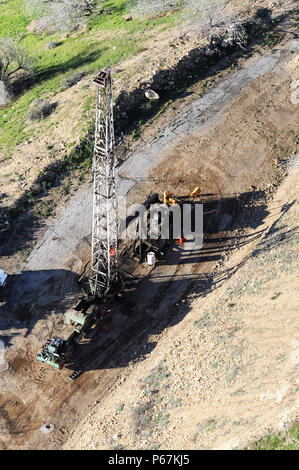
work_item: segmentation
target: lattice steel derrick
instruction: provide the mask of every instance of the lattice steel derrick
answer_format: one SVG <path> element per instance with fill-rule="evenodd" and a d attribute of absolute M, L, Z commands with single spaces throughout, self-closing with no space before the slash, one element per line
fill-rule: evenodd
<path fill-rule="evenodd" d="M 95 77 L 94 81 L 98 86 L 98 94 L 96 120 L 95 139 L 93 162 L 94 189 L 93 198 L 92 248 L 92 276 L 90 280 L 90 286 L 92 294 L 99 295 L 107 293 L 117 280 L 118 274 L 117 267 L 118 245 L 118 224 L 116 202 L 115 177 L 114 134 L 113 111 L 112 78 L 111 79 L 110 68 L 107 72 L 102 71 Z"/>

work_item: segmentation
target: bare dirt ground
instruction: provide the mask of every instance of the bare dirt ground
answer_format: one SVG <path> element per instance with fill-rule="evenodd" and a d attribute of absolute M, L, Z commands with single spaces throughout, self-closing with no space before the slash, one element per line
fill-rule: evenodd
<path fill-rule="evenodd" d="M 60 211 L 45 233 L 41 233 L 26 265 L 11 277 L 2 298 L 0 322 L 6 348 L 0 379 L 0 410 L 1 448 L 86 448 L 92 444 L 100 448 L 122 445 L 131 449 L 159 445 L 164 448 L 201 446 L 222 447 L 241 432 L 234 430 L 241 425 L 244 441 L 277 421 L 280 412 L 293 416 L 293 362 L 284 368 L 287 349 L 294 339 L 294 304 L 281 294 L 265 306 L 258 327 L 255 326 L 256 309 L 247 318 L 245 306 L 252 301 L 246 298 L 232 306 L 212 313 L 221 286 L 245 259 L 268 228 L 280 217 L 282 208 L 297 197 L 290 191 L 297 179 L 290 173 L 282 190 L 269 206 L 269 198 L 295 156 L 297 124 L 296 107 L 291 100 L 297 42 L 287 36 L 273 51 L 256 50 L 249 59 L 240 63 L 239 68 L 217 83 L 201 98 L 200 87 L 194 86 L 186 97 L 176 102 L 150 127 L 146 128 L 134 152 L 119 170 L 121 192 L 128 195 L 130 202 L 143 202 L 149 193 L 170 190 L 179 195 L 186 195 L 198 184 L 201 188 L 206 208 L 212 209 L 203 249 L 196 253 L 174 247 L 154 270 L 144 269 L 144 278 L 126 296 L 123 304 L 116 305 L 106 324 L 91 333 L 91 338 L 77 348 L 73 368 L 81 367 L 85 373 L 74 382 L 69 380 L 70 370 L 54 371 L 37 363 L 34 357 L 46 338 L 59 331 L 63 323 L 63 314 L 68 305 L 73 304 L 80 291 L 76 281 L 89 257 L 91 194 L 89 183 L 84 184 Z M 269 371 L 264 384 L 259 374 L 254 385 L 252 371 L 270 369 L 274 362 L 280 365 L 271 379 Z M 284 341 L 279 349 L 280 361 L 271 355 L 277 350 L 278 333 L 284 328 Z M 137 397 L 136 385 L 146 377 L 147 371 L 156 378 L 149 378 Z M 43 434 L 39 429 L 45 422 L 55 425 L 53 433 Z M 141 415 L 158 424 L 158 435 L 155 426 L 143 427 Z M 223 259 L 233 250 L 237 252 L 230 265 L 223 266 Z M 199 300 L 191 307 L 183 296 L 188 292 Z M 279 302 L 289 313 L 282 319 L 280 308 L 271 310 Z M 153 372 L 149 370 L 169 355 L 169 359 Z M 190 432 L 201 433 L 201 437 L 191 441 Z M 274 278 L 267 287 L 271 291 L 277 289 Z M 112 407 L 124 404 L 124 415 Z M 266 346 L 259 358 L 260 338 Z M 9 269 L 11 259 L 7 257 L 2 267 Z M 193 359 L 188 370 L 186 365 L 189 353 Z M 231 412 L 226 416 L 222 410 L 232 406 Z M 257 301 L 257 309 L 262 307 L 262 295 Z M 271 405 L 266 414 L 263 400 Z M 165 411 L 166 400 L 173 412 Z M 150 381 L 154 388 L 149 393 L 147 386 Z M 283 382 L 278 390 L 274 386 L 277 381 Z M 80 425 L 85 432 L 75 431 Z M 166 386 L 160 394 L 161 383 Z M 290 397 L 286 403 L 281 396 Z M 293 230 L 292 217 L 288 222 Z M 221 270 L 212 275 L 214 268 Z"/>
<path fill-rule="evenodd" d="M 210 294 L 205 295 L 197 281 L 188 294 L 171 308 L 172 318 L 182 318 L 178 324 L 164 330 L 162 336 L 152 335 L 150 341 L 159 343 L 151 353 L 146 355 L 143 363 L 137 363 L 108 396 L 93 405 L 89 413 L 63 448 L 70 449 L 225 449 L 244 448 L 251 442 L 270 432 L 280 430 L 298 418 L 298 280 L 296 275 L 298 264 L 298 190 L 297 184 L 299 167 L 298 160 L 272 202 L 267 206 L 268 216 L 258 229 L 264 233 L 262 238 L 251 235 L 243 246 L 239 246 L 233 255 L 213 275 Z"/>

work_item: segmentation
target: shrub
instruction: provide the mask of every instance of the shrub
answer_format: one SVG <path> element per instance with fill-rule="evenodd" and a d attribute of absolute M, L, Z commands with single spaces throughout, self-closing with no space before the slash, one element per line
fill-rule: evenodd
<path fill-rule="evenodd" d="M 189 0 L 185 2 L 185 7 L 183 12 L 183 16 L 189 25 L 193 25 L 200 35 L 204 35 L 213 31 L 221 29 L 219 28 L 224 28 L 229 18 L 228 14 L 223 10 L 228 0 Z"/>
<path fill-rule="evenodd" d="M 54 41 L 50 41 L 47 45 L 46 43 L 46 49 L 50 50 L 51 49 L 55 48 L 61 45 L 61 42 Z"/>
<path fill-rule="evenodd" d="M 23 70 L 19 70 L 11 79 L 9 83 L 10 90 L 13 96 L 17 96 L 19 95 L 30 88 L 35 82 L 37 78 L 37 76 L 31 71 Z"/>
<path fill-rule="evenodd" d="M 272 14 L 271 10 L 270 10 L 267 8 L 258 8 L 254 16 L 254 19 L 257 21 L 268 22 L 272 22 L 272 17 L 271 19 Z"/>
<path fill-rule="evenodd" d="M 132 410 L 133 426 L 135 434 L 141 434 L 150 424 L 152 420 L 153 407 L 153 403 L 152 402 L 148 402 L 144 404 L 141 404 Z"/>
<path fill-rule="evenodd" d="M 185 2 L 185 0 L 150 0 L 152 1 L 144 0 L 132 0 L 130 6 L 132 13 L 142 16 L 152 16 L 157 15 L 164 12 L 174 10 L 182 6 Z"/>
<path fill-rule="evenodd" d="M 41 99 L 35 99 L 31 104 L 31 106 L 28 115 L 31 120 L 38 120 L 43 119 L 50 115 L 56 108 L 57 107 L 57 103 L 50 103 L 49 101 Z"/>
<path fill-rule="evenodd" d="M 61 31 L 68 31 L 75 30 L 81 27 L 95 11 L 99 2 L 98 0 L 55 0 L 51 1 L 47 0 L 24 0 L 24 11 L 25 15 L 31 18 L 35 18 L 35 22 L 34 29 L 42 34 L 46 32 L 54 33 Z"/>
<path fill-rule="evenodd" d="M 248 43 L 249 37 L 244 27 L 241 23 L 234 23 L 232 19 L 231 22 L 227 24 L 226 35 L 227 35 L 226 40 L 229 44 L 236 45 L 243 49 L 244 49 L 244 46 Z"/>
<path fill-rule="evenodd" d="M 62 86 L 66 88 L 69 88 L 73 86 L 79 82 L 86 74 L 86 71 L 81 71 L 83 72 L 76 72 L 71 75 L 65 79 L 62 83 Z"/>
<path fill-rule="evenodd" d="M 0 80 L 6 82 L 12 78 L 15 74 L 21 70 L 31 72 L 34 61 L 25 50 L 19 45 L 18 41 L 11 38 L 4 38 L 0 37 Z"/>

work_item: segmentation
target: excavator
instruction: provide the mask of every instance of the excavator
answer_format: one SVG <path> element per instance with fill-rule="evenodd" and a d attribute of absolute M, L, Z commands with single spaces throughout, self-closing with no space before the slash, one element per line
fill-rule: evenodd
<path fill-rule="evenodd" d="M 184 201 L 178 197 L 175 196 L 168 191 L 165 191 L 163 195 L 163 202 L 168 206 L 175 206 L 176 204 L 180 204 L 184 203 Z M 197 198 L 198 198 L 201 192 L 200 187 L 195 187 L 193 191 L 190 193 L 189 197 L 191 201 L 193 201 Z"/>

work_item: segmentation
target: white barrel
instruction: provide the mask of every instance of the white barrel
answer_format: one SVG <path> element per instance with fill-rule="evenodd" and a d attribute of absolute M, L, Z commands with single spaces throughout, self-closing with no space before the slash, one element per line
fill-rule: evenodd
<path fill-rule="evenodd" d="M 153 252 L 149 252 L 147 255 L 147 262 L 149 266 L 154 266 L 155 264 L 155 253 Z"/>

